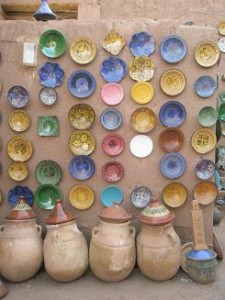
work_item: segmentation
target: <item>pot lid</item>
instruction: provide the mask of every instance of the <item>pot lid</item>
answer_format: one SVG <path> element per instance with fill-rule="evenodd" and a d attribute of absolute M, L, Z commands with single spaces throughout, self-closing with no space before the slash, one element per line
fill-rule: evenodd
<path fill-rule="evenodd" d="M 18 202 L 14 207 L 6 218 L 6 219 L 15 220 L 23 220 L 36 218 L 36 216 L 30 206 L 27 204 L 24 196 L 19 196 Z"/>
<path fill-rule="evenodd" d="M 145 224 L 148 225 L 161 225 L 166 224 L 170 222 L 174 219 L 174 214 L 167 209 L 164 205 L 160 204 L 157 198 L 153 196 L 152 195 L 152 200 L 148 206 L 142 211 L 139 217 L 140 222 Z"/>
<path fill-rule="evenodd" d="M 61 200 L 59 199 L 57 199 L 54 207 L 48 217 L 45 221 L 46 224 L 53 225 L 68 222 L 75 220 L 75 216 L 66 208 L 63 205 Z"/>
<path fill-rule="evenodd" d="M 113 205 L 107 207 L 101 211 L 98 215 L 101 220 L 112 223 L 122 223 L 126 222 L 130 220 L 132 216 L 117 202 L 113 202 Z"/>

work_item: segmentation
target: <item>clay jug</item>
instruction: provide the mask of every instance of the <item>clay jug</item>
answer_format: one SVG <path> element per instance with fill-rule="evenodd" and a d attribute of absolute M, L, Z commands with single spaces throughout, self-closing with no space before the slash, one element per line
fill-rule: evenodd
<path fill-rule="evenodd" d="M 104 281 L 109 282 L 117 282 L 122 280 L 129 276 L 133 269 L 136 261 L 135 238 L 135 228 L 130 225 L 131 215 L 126 212 L 124 208 L 117 203 L 115 203 L 110 207 L 108 207 L 99 213 L 100 222 L 92 230 L 92 235 L 90 244 L 89 259 L 91 269 L 95 276 Z"/>
<path fill-rule="evenodd" d="M 44 242 L 43 251 L 44 249 L 44 262 L 46 271 L 50 277 L 59 282 L 69 282 L 78 278 L 86 271 L 88 264 L 88 249 L 87 242 L 82 232 L 78 228 L 75 222 L 75 216 L 61 204 L 61 200 L 57 200 L 55 206 L 49 216 L 45 221 L 47 229 L 47 233 Z"/>
<path fill-rule="evenodd" d="M 5 224 L 0 226 L 0 265 L 1 275 L 8 280 L 14 282 L 20 282 L 25 281 L 33 277 L 37 273 L 41 266 L 43 261 L 42 243 L 41 234 L 41 226 L 36 224 L 36 217 L 31 208 L 25 201 L 24 197 L 22 195 L 19 199 L 18 203 L 11 211 L 5 220 Z"/>
<path fill-rule="evenodd" d="M 172 222 L 174 218 L 174 214 L 169 211 L 165 206 L 159 204 L 158 200 L 152 196 L 152 200 L 148 206 L 141 212 L 139 219 L 141 223 L 141 230 L 137 237 L 137 263 L 142 273 L 149 278 L 157 281 L 161 281 L 169 279 L 177 273 L 181 263 L 181 243 L 179 238 L 173 227 Z"/>

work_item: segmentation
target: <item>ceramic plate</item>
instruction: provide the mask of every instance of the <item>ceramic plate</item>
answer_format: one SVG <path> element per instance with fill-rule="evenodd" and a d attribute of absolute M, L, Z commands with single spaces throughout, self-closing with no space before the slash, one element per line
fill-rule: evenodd
<path fill-rule="evenodd" d="M 129 76 L 134 80 L 139 82 L 142 81 L 148 81 L 152 79 L 154 74 L 155 68 L 155 66 L 151 59 L 148 57 L 135 57 L 129 65 Z"/>
<path fill-rule="evenodd" d="M 35 173 L 37 181 L 41 184 L 49 184 L 56 185 L 61 181 L 62 177 L 62 170 L 58 163 L 52 160 L 44 160 L 40 162 L 39 162 L 35 169 Z"/>
<path fill-rule="evenodd" d="M 100 69 L 100 72 L 105 81 L 111 83 L 109 82 L 119 83 L 122 79 L 127 73 L 127 67 L 125 61 L 116 56 L 114 57 L 110 57 L 104 60 Z"/>
<path fill-rule="evenodd" d="M 94 203 L 95 198 L 94 193 L 92 189 L 86 185 L 76 185 L 72 187 L 69 192 L 69 200 L 72 206 L 80 210 L 85 210 L 91 207 Z"/>
<path fill-rule="evenodd" d="M 186 265 L 186 254 L 192 250 L 193 248 L 194 243 L 192 242 L 188 242 L 184 244 L 183 244 L 181 248 L 181 268 L 182 268 L 184 272 L 188 273 Z"/>
<path fill-rule="evenodd" d="M 102 190 L 100 195 L 101 203 L 106 207 L 112 206 L 114 202 L 121 203 L 122 203 L 123 199 L 123 193 L 122 189 L 117 186 L 113 185 L 109 185 Z"/>
<path fill-rule="evenodd" d="M 57 199 L 62 199 L 62 193 L 60 189 L 54 185 L 50 184 L 41 184 L 36 190 L 34 194 L 35 200 L 35 202 L 37 205 L 39 207 L 46 210 L 50 210 L 54 208 L 55 204 Z"/>
<path fill-rule="evenodd" d="M 86 98 L 92 95 L 95 90 L 96 86 L 96 81 L 94 77 L 89 71 L 83 70 L 77 70 L 71 74 L 68 80 L 68 89 L 73 96 L 79 98 Z"/>
<path fill-rule="evenodd" d="M 116 83 L 108 83 L 104 85 L 101 90 L 101 97 L 104 102 L 109 105 L 116 105 L 120 103 L 123 100 L 124 96 L 124 92 L 123 88 L 120 84 Z"/>
<path fill-rule="evenodd" d="M 150 83 L 146 82 L 138 82 L 134 84 L 131 89 L 131 96 L 134 101 L 139 104 L 146 104 L 152 100 L 154 95 L 154 89 L 152 85 Z"/>
<path fill-rule="evenodd" d="M 136 188 L 131 192 L 130 199 L 131 203 L 137 208 L 141 208 L 140 209 L 144 208 L 149 204 L 151 200 L 152 194 L 151 190 L 145 186 L 141 186 Z"/>
<path fill-rule="evenodd" d="M 205 154 L 211 151 L 215 148 L 217 141 L 215 132 L 213 130 L 206 128 L 200 128 L 193 133 L 191 141 L 193 149 L 198 153 L 203 154 Z"/>
<path fill-rule="evenodd" d="M 184 158 L 181 154 L 177 153 L 167 153 L 169 154 L 165 154 L 160 161 L 160 170 L 162 174 L 163 175 L 167 178 L 171 179 L 175 179 L 183 175 L 186 169 L 186 162 Z"/>
<path fill-rule="evenodd" d="M 175 101 L 168 101 L 162 106 L 161 106 L 159 114 L 159 117 L 162 124 L 167 127 L 177 127 L 181 126 L 184 121 L 186 117 L 186 110 L 184 106 L 179 102 Z"/>
<path fill-rule="evenodd" d="M 64 80 L 64 72 L 63 70 L 58 63 L 48 62 L 47 61 L 39 70 L 39 78 L 41 85 L 51 88 L 55 88 L 62 85 Z"/>
<path fill-rule="evenodd" d="M 47 88 L 45 87 L 41 89 L 39 93 L 39 98 L 42 103 L 48 106 L 51 106 L 52 105 L 57 101 L 58 97 L 56 90 L 52 88 Z"/>
<path fill-rule="evenodd" d="M 187 194 L 188 195 L 186 187 L 181 183 L 177 182 L 172 182 L 174 183 L 170 183 L 163 189 L 162 196 L 163 200 L 166 205 L 172 208 L 176 208 L 182 206 L 185 202 L 187 198 Z"/>
<path fill-rule="evenodd" d="M 27 178 L 28 174 L 28 169 L 26 165 L 22 162 L 11 162 L 8 168 L 8 173 L 10 177 L 11 178 L 15 181 L 22 181 Z"/>
<path fill-rule="evenodd" d="M 133 129 L 140 133 L 146 133 L 152 131 L 155 127 L 157 123 L 157 118 L 154 112 L 154 111 L 149 108 L 145 107 L 146 108 L 139 108 L 135 110 L 132 114 L 130 118 L 130 122 Z"/>
<path fill-rule="evenodd" d="M 217 28 L 219 34 L 223 36 L 225 35 L 225 21 L 222 21 L 218 23 Z"/>
<path fill-rule="evenodd" d="M 101 44 L 102 47 L 111 54 L 114 55 L 118 55 L 124 47 L 126 45 L 126 41 L 124 37 L 125 36 L 120 35 L 120 34 L 113 30 L 111 30 L 105 37 Z"/>
<path fill-rule="evenodd" d="M 124 170 L 123 165 L 118 162 L 114 161 L 110 161 L 106 163 L 102 166 L 102 175 L 105 180 L 109 182 L 114 183 L 119 181 L 123 178 L 124 174 Z"/>
<path fill-rule="evenodd" d="M 13 107 L 18 108 L 22 108 L 26 106 L 29 100 L 29 96 L 28 92 L 24 87 L 20 86 L 14 86 L 10 88 L 7 95 L 7 98 L 9 102 Z"/>
<path fill-rule="evenodd" d="M 122 120 L 122 116 L 120 112 L 116 109 L 112 108 L 108 108 L 103 111 L 100 117 L 100 120 L 103 127 L 108 130 L 112 131 L 117 129 L 121 126 Z"/>
<path fill-rule="evenodd" d="M 31 118 L 29 114 L 26 111 L 22 110 L 15 110 L 10 113 L 8 121 L 9 125 L 11 128 L 13 130 L 17 132 L 23 132 L 27 130 L 30 127 L 31 123 Z"/>
<path fill-rule="evenodd" d="M 90 155 L 94 150 L 96 146 L 96 144 L 94 136 L 90 131 L 86 130 L 77 130 L 71 134 L 69 141 L 69 147 L 72 153 L 73 153 L 76 155 Z"/>
<path fill-rule="evenodd" d="M 159 145 L 162 150 L 166 152 L 176 152 L 182 149 L 184 142 L 184 136 L 183 132 L 179 129 L 174 127 L 170 127 L 166 128 L 160 133 L 159 138 Z"/>
<path fill-rule="evenodd" d="M 218 48 L 219 48 L 222 53 L 225 53 L 225 38 L 223 37 L 222 39 L 221 37 L 217 43 Z"/>
<path fill-rule="evenodd" d="M 70 172 L 73 177 L 79 180 L 84 180 L 88 179 L 94 175 L 95 171 L 95 164 L 91 157 L 82 155 L 78 155 L 80 156 L 75 156 L 71 159 L 69 167 Z"/>
<path fill-rule="evenodd" d="M 216 122 L 218 118 L 218 113 L 214 107 L 210 106 L 206 106 L 202 108 L 201 108 L 198 114 L 198 120 L 200 124 L 201 125 L 205 127 L 210 127 L 216 124 Z"/>
<path fill-rule="evenodd" d="M 21 136 L 14 136 L 8 141 L 7 146 L 7 152 L 9 156 L 12 160 L 17 161 L 24 162 L 30 159 L 33 153 L 33 147 L 31 143 L 28 139 L 20 137 Z"/>
<path fill-rule="evenodd" d="M 115 156 L 120 154 L 124 149 L 125 145 L 125 142 L 122 136 L 118 134 L 110 133 L 105 136 L 102 141 L 102 145 L 103 151 L 107 154 L 111 156 Z"/>
<path fill-rule="evenodd" d="M 41 136 L 58 136 L 59 134 L 59 121 L 57 116 L 39 116 L 38 119 L 38 135 Z"/>
<path fill-rule="evenodd" d="M 216 199 L 218 192 L 217 187 L 215 183 L 210 181 L 202 181 L 198 183 L 197 183 L 194 188 L 193 191 L 193 195 L 195 200 L 197 200 L 199 204 L 203 205 L 207 205 L 211 203 Z"/>
<path fill-rule="evenodd" d="M 50 58 L 55 58 L 59 57 L 65 53 L 67 46 L 66 40 L 63 34 L 59 31 L 54 29 L 52 29 L 45 31 L 41 36 L 39 42 L 39 46 L 42 53 L 46 56 Z"/>
<path fill-rule="evenodd" d="M 225 103 L 222 103 L 219 107 L 218 116 L 220 121 L 224 122 L 225 120 Z"/>
<path fill-rule="evenodd" d="M 195 52 L 195 56 L 196 62 L 200 65 L 204 67 L 210 67 L 216 64 L 220 57 L 220 51 L 218 47 L 215 42 L 211 41 L 203 41 L 196 47 Z"/>
<path fill-rule="evenodd" d="M 214 162 L 208 159 L 202 159 L 196 164 L 195 169 L 195 173 L 198 178 L 202 180 L 207 180 L 209 179 L 214 175 L 215 171 L 215 166 Z"/>
<path fill-rule="evenodd" d="M 169 35 L 163 39 L 160 45 L 160 53 L 162 57 L 166 62 L 171 63 L 176 63 L 182 60 L 185 56 L 187 52 L 187 47 L 186 43 L 183 38 L 180 37 L 176 35 Z"/>
<path fill-rule="evenodd" d="M 140 32 L 133 34 L 133 35 L 129 44 L 129 48 L 133 56 L 137 57 L 138 56 L 148 56 L 152 54 L 155 50 L 154 40 L 153 36 L 150 35 L 146 32 Z"/>
<path fill-rule="evenodd" d="M 132 138 L 130 142 L 130 150 L 133 155 L 139 158 L 144 158 L 148 156 L 152 153 L 153 149 L 153 144 L 152 140 L 149 136 L 141 134 L 142 135 L 137 135 Z"/>
<path fill-rule="evenodd" d="M 81 37 L 74 40 L 70 47 L 70 53 L 71 57 L 76 63 L 81 64 L 87 64 L 91 62 L 95 58 L 96 54 L 96 47 L 94 43 L 90 39 L 85 37 Z"/>
<path fill-rule="evenodd" d="M 169 69 L 162 74 L 160 80 L 160 86 L 162 90 L 165 94 L 170 96 L 174 96 L 178 95 L 182 93 L 186 85 L 186 80 L 185 76 L 180 70 L 176 69 Z"/>
<path fill-rule="evenodd" d="M 32 206 L 34 201 L 34 197 L 33 193 L 30 188 L 26 186 L 22 186 L 18 185 L 9 190 L 8 195 L 8 201 L 10 205 L 12 208 L 16 205 L 18 201 L 20 196 L 24 196 L 26 203 L 30 206 Z"/>
<path fill-rule="evenodd" d="M 86 104 L 76 104 L 70 108 L 68 115 L 69 120 L 71 124 L 76 129 L 82 130 L 87 129 L 88 129 L 91 127 L 95 120 L 95 112 L 93 108 L 90 105 Z"/>
<path fill-rule="evenodd" d="M 194 88 L 195 92 L 199 97 L 206 98 L 213 96 L 217 88 L 216 82 L 212 77 L 204 75 L 204 76 L 199 77 L 195 82 L 194 84 Z"/>

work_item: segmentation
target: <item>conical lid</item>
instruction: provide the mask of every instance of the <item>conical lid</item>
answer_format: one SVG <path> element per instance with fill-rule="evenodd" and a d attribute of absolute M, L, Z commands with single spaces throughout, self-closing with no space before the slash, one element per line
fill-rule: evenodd
<path fill-rule="evenodd" d="M 14 207 L 6 218 L 6 219 L 15 220 L 23 220 L 36 218 L 36 216 L 30 206 L 27 204 L 24 196 L 19 196 L 18 202 Z"/>
<path fill-rule="evenodd" d="M 48 217 L 45 221 L 46 224 L 52 225 L 69 222 L 75 220 L 75 216 L 66 208 L 62 205 L 62 203 L 60 199 L 57 199 L 54 207 Z"/>
<path fill-rule="evenodd" d="M 117 202 L 114 202 L 112 206 L 107 207 L 104 209 L 98 214 L 100 219 L 107 222 L 114 223 L 122 223 L 126 222 L 130 220 L 132 216 Z"/>
<path fill-rule="evenodd" d="M 45 21 L 57 19 L 57 15 L 53 13 L 49 6 L 47 2 L 47 0 L 42 0 L 41 6 L 38 9 L 34 14 L 34 18 L 38 21 Z"/>
<path fill-rule="evenodd" d="M 170 222 L 174 219 L 174 214 L 168 210 L 165 206 L 159 203 L 157 198 L 153 196 L 152 199 L 152 200 L 148 206 L 142 211 L 139 217 L 140 222 L 141 222 L 147 225 L 161 225 L 166 224 Z"/>

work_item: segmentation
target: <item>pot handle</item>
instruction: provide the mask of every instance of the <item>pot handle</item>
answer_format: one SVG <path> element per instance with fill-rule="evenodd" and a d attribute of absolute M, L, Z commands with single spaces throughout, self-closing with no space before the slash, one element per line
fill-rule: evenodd
<path fill-rule="evenodd" d="M 135 238 L 135 236 L 136 230 L 134 226 L 129 226 L 129 231 L 133 238 Z"/>
<path fill-rule="evenodd" d="M 94 226 L 96 227 L 93 227 L 92 232 L 92 236 L 93 236 L 97 235 L 99 231 L 99 227 L 98 226 Z"/>
<path fill-rule="evenodd" d="M 0 233 L 2 233 L 3 232 L 5 228 L 5 224 L 1 224 L 3 225 L 0 225 Z"/>
<path fill-rule="evenodd" d="M 36 226 L 39 233 L 41 236 L 42 230 L 42 226 L 37 224 Z"/>

